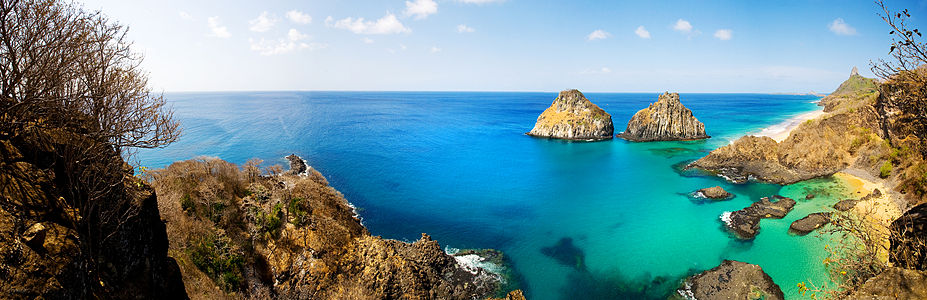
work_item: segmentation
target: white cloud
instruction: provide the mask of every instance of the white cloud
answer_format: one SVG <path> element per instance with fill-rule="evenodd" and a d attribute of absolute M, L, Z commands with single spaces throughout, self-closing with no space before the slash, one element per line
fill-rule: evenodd
<path fill-rule="evenodd" d="M 264 11 L 255 19 L 249 21 L 250 26 L 249 29 L 255 32 L 265 32 L 272 28 L 277 21 L 277 19 L 269 14 L 267 11 Z"/>
<path fill-rule="evenodd" d="M 611 68 L 605 67 L 600 67 L 602 68 L 592 69 L 587 69 L 580 72 L 580 74 L 587 74 L 585 75 L 592 74 L 607 74 L 612 72 Z"/>
<path fill-rule="evenodd" d="M 730 40 L 732 37 L 732 30 L 728 29 L 719 29 L 714 33 L 714 37 L 719 39 L 720 40 Z"/>
<path fill-rule="evenodd" d="M 357 34 L 394 34 L 411 32 L 411 30 L 403 25 L 396 17 L 394 14 L 388 12 L 385 16 L 375 21 L 367 21 L 363 18 L 355 18 L 350 17 L 335 21 L 330 17 L 326 18 L 326 26 L 348 30 Z"/>
<path fill-rule="evenodd" d="M 304 40 L 308 39 L 308 35 L 302 33 L 295 29 L 290 29 L 287 33 L 286 38 L 275 40 L 266 40 L 262 38 L 259 40 L 249 39 L 250 47 L 252 51 L 256 51 L 265 56 L 283 54 L 301 50 L 310 50 L 310 51 L 328 47 L 328 45 L 323 43 L 312 43 L 304 42 Z"/>
<path fill-rule="evenodd" d="M 475 32 L 475 29 L 464 24 L 461 24 L 457 26 L 457 32 L 460 33 L 470 33 Z"/>
<path fill-rule="evenodd" d="M 689 33 L 692 31 L 693 27 L 689 22 L 683 19 L 678 19 L 674 26 L 673 27 L 674 30 L 684 33 Z"/>
<path fill-rule="evenodd" d="M 635 30 L 635 34 L 641 38 L 645 39 L 649 39 L 652 37 L 651 36 L 650 32 L 646 30 L 646 28 L 642 25 Z"/>
<path fill-rule="evenodd" d="M 481 4 L 497 2 L 502 2 L 506 0 L 458 0 L 458 2 L 460 2 L 470 4 Z"/>
<path fill-rule="evenodd" d="M 402 50 L 406 50 L 407 48 L 407 46 L 403 44 L 400 44 L 400 49 Z"/>
<path fill-rule="evenodd" d="M 594 31 L 587 36 L 587 40 L 592 41 L 592 40 L 596 40 L 605 39 L 611 35 L 611 34 L 603 30 L 599 29 Z"/>
<path fill-rule="evenodd" d="M 228 31 L 227 27 L 222 25 L 218 16 L 214 16 L 207 19 L 208 26 L 212 32 L 211 36 L 222 38 L 227 38 L 231 36 L 230 32 Z"/>
<path fill-rule="evenodd" d="M 855 28 L 852 27 L 848 24 L 841 18 L 834 19 L 829 25 L 829 30 L 833 32 L 838 35 L 854 35 L 857 33 Z"/>
<path fill-rule="evenodd" d="M 374 42 L 374 40 L 370 38 L 366 37 L 365 37 L 361 40 L 366 44 L 373 44 Z"/>
<path fill-rule="evenodd" d="M 432 46 L 430 50 L 431 52 L 432 53 L 436 53 L 441 51 L 442 49 L 435 46 L 433 46 L 433 48 Z"/>
<path fill-rule="evenodd" d="M 286 18 L 290 20 L 291 22 L 299 24 L 307 24 L 311 23 L 312 19 L 313 18 L 309 15 L 300 11 L 296 10 L 291 10 L 286 13 Z"/>
<path fill-rule="evenodd" d="M 184 11 L 179 11 L 179 13 L 178 13 L 181 19 L 188 20 L 193 20 L 193 17 L 188 13 Z"/>
<path fill-rule="evenodd" d="M 415 0 L 413 1 L 405 1 L 406 6 L 405 13 L 407 16 L 414 15 L 416 19 L 422 19 L 432 14 L 437 13 L 438 8 L 437 3 L 433 0 Z"/>

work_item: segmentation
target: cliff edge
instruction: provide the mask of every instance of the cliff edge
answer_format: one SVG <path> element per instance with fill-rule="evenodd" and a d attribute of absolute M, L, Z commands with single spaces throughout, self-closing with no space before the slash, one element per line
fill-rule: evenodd
<path fill-rule="evenodd" d="M 614 132 L 614 128 L 610 114 L 605 111 L 590 101 L 578 90 L 572 89 L 562 91 L 549 107 L 539 116 L 533 129 L 526 134 L 531 136 L 575 140 L 600 140 L 611 139 Z"/>
<path fill-rule="evenodd" d="M 709 138 L 705 131 L 704 124 L 697 119 L 688 108 L 681 104 L 679 94 L 666 92 L 658 97 L 657 101 L 634 114 L 628 123 L 626 130 L 616 136 L 635 142 L 660 141 L 698 140 Z"/>

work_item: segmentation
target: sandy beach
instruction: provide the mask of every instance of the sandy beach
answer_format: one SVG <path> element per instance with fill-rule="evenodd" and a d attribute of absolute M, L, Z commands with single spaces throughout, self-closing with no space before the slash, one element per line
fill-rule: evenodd
<path fill-rule="evenodd" d="M 859 199 L 868 195 L 877 189 L 881 192 L 881 197 L 873 197 L 863 201 L 859 201 L 852 211 L 858 217 L 863 219 L 868 226 L 868 230 L 875 240 L 882 241 L 882 250 L 878 252 L 879 258 L 883 261 L 888 261 L 889 235 L 889 227 L 894 220 L 901 216 L 902 212 L 892 195 L 893 193 L 878 178 L 863 178 L 871 176 L 865 175 L 859 170 L 846 170 L 843 172 L 837 172 L 834 176 L 845 181 L 849 186 L 854 196 L 853 198 Z"/>
<path fill-rule="evenodd" d="M 796 128 L 805 121 L 817 118 L 825 114 L 822 107 L 822 109 L 798 115 L 790 118 L 780 123 L 763 129 L 754 136 L 768 136 L 772 138 L 777 142 L 781 142 L 787 138 L 792 130 Z"/>

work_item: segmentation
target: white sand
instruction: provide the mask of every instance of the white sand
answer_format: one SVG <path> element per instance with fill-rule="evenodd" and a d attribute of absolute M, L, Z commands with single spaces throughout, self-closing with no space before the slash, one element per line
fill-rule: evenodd
<path fill-rule="evenodd" d="M 826 114 L 822 109 L 798 115 L 790 118 L 778 124 L 770 126 L 761 130 L 760 132 L 753 135 L 758 136 L 768 136 L 778 142 L 781 142 L 787 138 L 792 130 L 796 128 L 804 122 L 808 120 L 814 119 Z"/>

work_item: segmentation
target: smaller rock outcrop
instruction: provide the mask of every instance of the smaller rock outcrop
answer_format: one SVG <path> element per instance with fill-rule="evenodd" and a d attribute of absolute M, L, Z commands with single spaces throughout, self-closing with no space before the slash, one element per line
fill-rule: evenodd
<path fill-rule="evenodd" d="M 290 169 L 287 172 L 287 174 L 296 175 L 307 174 L 308 167 L 304 160 L 300 157 L 294 154 L 285 157 L 289 162 Z"/>
<path fill-rule="evenodd" d="M 696 119 L 688 108 L 681 104 L 678 93 L 667 93 L 659 96 L 657 102 L 652 103 L 649 107 L 643 109 L 634 114 L 628 124 L 626 130 L 616 136 L 632 141 L 641 142 L 652 141 L 665 141 L 696 140 L 709 138 L 705 131 L 704 124 Z"/>
<path fill-rule="evenodd" d="M 722 221 L 724 221 L 729 229 L 735 234 L 737 238 L 747 240 L 753 239 L 759 233 L 759 221 L 764 218 L 779 219 L 783 218 L 789 213 L 796 203 L 793 199 L 776 195 L 773 197 L 777 199 L 774 203 L 767 197 L 762 198 L 761 201 L 755 202 L 748 207 L 731 213 L 726 213 L 722 217 Z"/>
<path fill-rule="evenodd" d="M 678 294 L 687 299 L 764 299 L 769 300 L 784 299 L 784 295 L 780 288 L 769 275 L 764 272 L 760 266 L 737 261 L 724 260 L 719 266 L 693 276 L 685 280 L 682 287 L 677 290 Z"/>
<path fill-rule="evenodd" d="M 790 226 L 790 231 L 799 235 L 805 235 L 821 227 L 830 222 L 830 213 L 820 213 L 813 213 L 793 222 Z"/>
<path fill-rule="evenodd" d="M 572 89 L 561 91 L 550 107 L 539 116 L 533 129 L 526 134 L 531 136 L 575 140 L 600 140 L 611 139 L 614 132 L 614 128 L 610 114 L 605 111 L 590 101 L 578 90 Z"/>
<path fill-rule="evenodd" d="M 920 271 L 910 270 L 896 267 L 892 267 L 885 270 L 881 273 L 869 279 L 864 283 L 851 295 L 846 299 L 859 300 L 881 300 L 910 299 L 927 299 L 927 273 Z"/>
<path fill-rule="evenodd" d="M 715 186 L 713 187 L 700 189 L 696 193 L 700 194 L 706 198 L 717 200 L 722 200 L 731 198 L 733 195 L 725 190 L 719 186 Z"/>
<path fill-rule="evenodd" d="M 890 226 L 890 236 L 889 261 L 895 266 L 909 269 L 922 270 L 927 270 L 927 203 L 923 203 L 910 209 L 897 219 Z"/>
<path fill-rule="evenodd" d="M 874 191 L 868 195 L 860 199 L 848 199 L 842 200 L 832 206 L 835 209 L 839 211 L 847 211 L 855 207 L 859 201 L 865 201 L 869 200 L 873 198 L 878 198 L 882 195 L 880 189 L 874 189 Z"/>
<path fill-rule="evenodd" d="M 487 298 L 487 300 L 526 300 L 526 298 L 523 293 L 522 290 L 514 290 L 510 292 L 503 298 Z"/>

